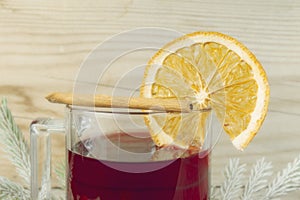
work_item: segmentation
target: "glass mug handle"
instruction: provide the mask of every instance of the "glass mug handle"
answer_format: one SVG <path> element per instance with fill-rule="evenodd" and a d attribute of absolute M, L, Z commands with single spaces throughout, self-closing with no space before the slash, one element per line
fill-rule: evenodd
<path fill-rule="evenodd" d="M 39 118 L 31 123 L 30 128 L 30 151 L 31 173 L 31 200 L 46 199 L 51 199 L 51 136 L 50 138 L 51 133 L 61 133 L 65 134 L 65 121 L 61 119 Z"/>

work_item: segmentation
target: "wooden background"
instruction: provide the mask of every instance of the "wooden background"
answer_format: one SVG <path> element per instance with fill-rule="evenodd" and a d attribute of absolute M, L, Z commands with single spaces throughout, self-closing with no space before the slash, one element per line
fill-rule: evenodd
<path fill-rule="evenodd" d="M 300 153 L 300 60 L 300 1 L 296 0 L 245 1 L 227 0 L 173 1 L 169 0 L 151 1 L 141 0 L 107 1 L 94 1 L 60 0 L 46 1 L 30 0 L 26 1 L 18 0 L 0 0 L 0 97 L 6 97 L 17 121 L 27 138 L 29 124 L 34 118 L 43 116 L 56 117 L 63 117 L 64 109 L 62 105 L 49 104 L 43 97 L 51 91 L 71 91 L 80 65 L 89 52 L 99 43 L 114 34 L 138 27 L 160 27 L 169 28 L 186 33 L 197 31 L 219 31 L 230 35 L 241 41 L 254 53 L 264 66 L 269 78 L 271 89 L 271 98 L 268 116 L 259 134 L 244 152 L 237 152 L 224 134 L 215 148 L 212 160 L 212 173 L 213 183 L 219 184 L 223 178 L 222 170 L 230 157 L 238 157 L 250 167 L 257 159 L 264 157 L 269 161 L 273 161 L 274 171 L 282 169 Z M 0 175 L 18 181 L 14 169 L 8 162 L 3 153 L 0 153 Z M 62 155 L 64 142 L 61 138 L 54 141 L 54 150 L 56 155 Z M 282 199 L 300 199 L 299 190 Z"/>

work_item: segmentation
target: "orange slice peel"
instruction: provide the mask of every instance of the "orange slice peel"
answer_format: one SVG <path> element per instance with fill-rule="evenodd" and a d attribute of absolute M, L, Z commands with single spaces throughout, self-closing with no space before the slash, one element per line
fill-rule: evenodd
<path fill-rule="evenodd" d="M 254 55 L 241 43 L 229 36 L 215 32 L 197 32 L 185 35 L 167 44 L 158 51 L 150 60 L 145 70 L 143 84 L 140 92 L 142 97 L 153 98 L 188 98 L 193 100 L 197 109 L 204 109 L 210 107 L 215 111 L 220 123 L 222 123 L 224 131 L 228 134 L 234 146 L 238 149 L 242 150 L 249 144 L 261 127 L 266 115 L 269 101 L 269 86 L 266 74 L 261 64 Z M 172 144 L 184 147 L 199 146 L 203 145 L 205 134 L 205 124 L 207 120 L 208 112 L 198 112 L 184 115 L 176 113 L 168 114 L 164 117 L 153 117 L 145 119 L 147 126 L 149 127 L 152 138 L 157 146 Z"/>

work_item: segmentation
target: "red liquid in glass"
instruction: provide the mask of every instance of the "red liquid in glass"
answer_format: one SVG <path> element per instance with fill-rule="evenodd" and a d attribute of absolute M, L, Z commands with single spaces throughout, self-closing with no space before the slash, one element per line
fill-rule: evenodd
<path fill-rule="evenodd" d="M 72 150 L 68 150 L 68 199 L 77 199 L 82 200 L 89 199 L 112 200 L 208 200 L 209 176 L 208 168 L 209 162 L 208 154 L 186 153 L 181 157 L 176 159 L 170 160 L 168 158 L 172 153 L 176 154 L 176 148 L 171 147 L 159 153 L 154 153 L 153 160 L 134 162 L 123 162 L 100 160 L 85 156 L 87 152 L 86 148 L 81 143 L 76 145 L 75 152 Z M 136 139 L 125 134 L 114 134 L 109 138 L 113 143 L 117 141 L 122 141 L 120 147 L 128 151 L 141 152 L 147 152 L 153 144 L 151 138 L 140 138 Z M 144 169 L 144 172 L 138 172 L 136 173 L 117 169 Z M 155 158 L 159 157 L 160 161 L 156 161 Z M 165 156 L 169 160 L 163 160 Z M 126 156 L 121 158 L 126 160 Z"/>

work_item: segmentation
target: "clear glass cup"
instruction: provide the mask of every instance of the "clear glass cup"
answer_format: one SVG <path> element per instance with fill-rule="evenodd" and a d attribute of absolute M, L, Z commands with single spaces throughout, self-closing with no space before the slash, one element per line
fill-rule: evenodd
<path fill-rule="evenodd" d="M 51 134 L 60 132 L 66 136 L 66 189 L 65 193 L 66 199 L 99 199 L 103 200 L 126 199 L 130 200 L 141 199 L 162 199 L 166 200 L 189 199 L 209 199 L 209 172 L 210 166 L 209 159 L 212 148 L 223 129 L 219 120 L 225 112 L 214 113 L 214 110 L 192 111 L 199 114 L 209 114 L 204 127 L 197 127 L 206 131 L 199 146 L 201 146 L 201 150 L 182 149 L 174 145 L 170 145 L 159 148 L 155 146 L 150 136 L 149 130 L 145 122 L 145 117 L 152 120 L 159 119 L 155 131 L 159 132 L 165 119 L 171 113 L 163 112 L 126 109 L 83 107 L 66 106 L 65 120 L 47 119 L 36 119 L 31 125 L 31 163 L 32 167 L 31 194 L 31 199 L 50 199 L 52 194 L 51 175 Z M 73 92 L 74 96 L 83 94 L 88 95 L 103 94 L 112 96 L 131 97 L 140 96 L 140 88 L 153 82 L 144 79 L 144 73 L 150 58 L 168 42 L 183 35 L 181 33 L 173 30 L 160 28 L 139 28 L 117 34 L 104 41 L 100 44 L 89 54 L 80 67 L 74 83 Z M 217 70 L 213 70 L 212 74 L 204 79 L 209 83 L 211 76 L 218 76 Z M 215 91 L 220 85 L 207 85 L 209 91 Z M 196 122 L 192 122 L 187 126 L 201 126 Z M 179 128 L 180 134 L 187 131 Z M 189 113 L 176 113 L 176 115 L 185 115 Z M 225 102 L 223 97 L 219 102 Z M 180 126 L 180 123 L 173 126 Z M 195 97 L 191 97 L 195 102 Z"/>
<path fill-rule="evenodd" d="M 209 175 L 210 167 L 209 159 L 211 150 L 222 127 L 216 122 L 216 117 L 212 111 L 196 111 L 200 113 L 209 112 L 208 120 L 204 128 L 206 135 L 201 151 L 182 149 L 172 145 L 159 148 L 155 146 L 150 136 L 148 127 L 145 123 L 145 118 L 155 119 L 157 115 L 161 119 L 165 119 L 169 113 L 164 112 L 127 109 L 119 109 L 97 108 L 67 106 L 65 120 L 49 119 L 38 119 L 31 124 L 31 163 L 32 167 L 31 192 L 31 199 L 51 199 L 51 143 L 50 138 L 52 132 L 61 132 L 66 135 L 66 199 L 99 199 L 103 200 L 126 199 L 162 199 L 167 200 L 188 199 L 201 200 L 209 198 L 210 179 Z M 186 113 L 176 113 L 181 116 Z"/>

